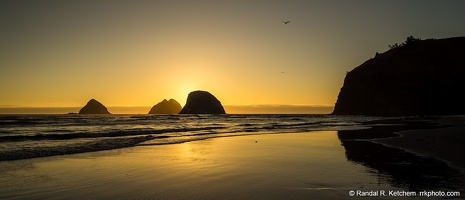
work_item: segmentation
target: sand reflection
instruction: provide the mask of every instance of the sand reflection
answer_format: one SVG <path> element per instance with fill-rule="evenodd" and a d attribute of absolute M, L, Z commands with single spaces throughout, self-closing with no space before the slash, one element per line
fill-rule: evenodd
<path fill-rule="evenodd" d="M 367 130 L 349 130 L 345 131 L 339 131 L 338 135 L 345 149 L 345 153 L 347 160 L 367 167 L 366 171 L 378 177 L 381 182 L 388 183 L 396 187 L 399 187 L 409 191 L 439 190 L 450 191 L 455 191 L 462 190 L 465 185 L 464 179 L 465 177 L 458 169 L 452 168 L 444 162 L 434 158 L 412 154 L 402 149 L 390 147 L 363 139 L 355 138 L 363 134 L 360 132 L 367 132 Z"/>
<path fill-rule="evenodd" d="M 82 198 L 107 199 L 113 198 L 126 199 L 272 199 L 348 198 L 348 190 L 361 188 L 370 189 L 387 189 L 392 188 L 389 183 L 379 181 L 377 177 L 366 171 L 364 166 L 352 162 L 348 162 L 344 154 L 345 150 L 338 138 L 337 132 L 333 131 L 318 132 L 256 135 L 218 138 L 168 145 L 144 146 L 132 148 L 39 159 L 10 162 L 11 163 L 31 162 L 34 167 L 0 174 L 0 198 L 16 197 L 27 198 L 48 198 L 52 197 L 64 199 Z M 2 183 L 15 179 L 15 185 L 7 185 Z M 30 182 L 30 176 L 36 177 L 35 182 Z"/>

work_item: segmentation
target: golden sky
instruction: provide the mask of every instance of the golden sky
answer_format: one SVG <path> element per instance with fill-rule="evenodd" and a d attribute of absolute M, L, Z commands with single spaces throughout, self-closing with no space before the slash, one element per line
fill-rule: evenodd
<path fill-rule="evenodd" d="M 465 36 L 465 1 L 413 1 L 394 0 L 390 1 L 338 1 L 254 0 L 146 1 L 87 1 L 1 1 L 0 6 L 0 106 L 50 107 L 59 106 L 82 106 L 93 97 L 107 106 L 151 106 L 164 99 L 174 98 L 184 106 L 189 91 L 204 90 L 211 92 L 225 105 L 334 105 L 346 73 L 376 54 L 388 50 L 388 45 L 402 42 L 410 35 L 424 39 Z M 281 21 L 292 21 L 287 25 Z"/>

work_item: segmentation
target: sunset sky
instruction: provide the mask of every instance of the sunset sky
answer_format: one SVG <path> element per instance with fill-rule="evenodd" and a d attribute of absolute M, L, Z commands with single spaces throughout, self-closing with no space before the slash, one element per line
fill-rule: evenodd
<path fill-rule="evenodd" d="M 293 0 L 218 0 L 120 1 L 116 0 L 42 1 L 0 1 L 0 107 L 51 107 L 82 106 L 93 97 L 107 106 L 151 106 L 164 99 L 174 98 L 184 106 L 189 91 L 204 90 L 211 92 L 225 105 L 320 105 L 333 106 L 343 82 L 345 74 L 379 52 L 387 51 L 390 44 L 403 42 L 410 35 L 423 39 L 465 36 L 465 1 L 392 0 L 388 1 L 356 0 L 327 1 Z M 281 21 L 291 21 L 288 25 Z"/>

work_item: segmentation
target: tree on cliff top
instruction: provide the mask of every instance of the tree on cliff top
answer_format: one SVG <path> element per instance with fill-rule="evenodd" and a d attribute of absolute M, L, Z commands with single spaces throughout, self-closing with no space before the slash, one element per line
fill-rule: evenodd
<path fill-rule="evenodd" d="M 392 45 L 388 45 L 389 49 L 393 49 L 398 48 L 404 46 L 406 46 L 414 44 L 419 41 L 421 41 L 421 39 L 419 38 L 415 38 L 415 37 L 411 35 L 412 36 L 407 37 L 406 41 L 403 41 L 405 42 L 398 44 L 400 43 L 396 43 Z"/>

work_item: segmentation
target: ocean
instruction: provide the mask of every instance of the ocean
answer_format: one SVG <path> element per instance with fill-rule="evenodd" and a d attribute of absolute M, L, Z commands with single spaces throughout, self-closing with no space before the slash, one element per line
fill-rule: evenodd
<path fill-rule="evenodd" d="M 432 199 L 443 198 L 462 199 L 465 192 L 465 175 L 461 164 L 462 158 L 453 154 L 463 148 L 463 138 L 464 116 L 418 117 L 391 117 L 340 116 L 313 114 L 299 115 L 295 114 L 205 115 L 103 115 L 55 114 L 32 115 L 18 114 L 14 115 L 0 115 L 0 199 L 342 199 L 362 197 L 370 197 L 378 199 L 409 199 L 413 196 L 422 199 Z M 431 155 L 413 152 L 381 143 L 376 139 L 387 137 L 408 143 L 410 147 L 431 145 L 427 152 L 440 154 Z M 422 137 L 410 139 L 398 135 L 398 131 L 421 130 L 415 134 Z M 443 151 L 450 152 L 444 156 Z"/>
<path fill-rule="evenodd" d="M 0 161 L 22 159 L 89 152 L 129 147 L 140 145 L 159 145 L 180 143 L 210 138 L 260 134 L 279 134 L 325 130 L 338 130 L 359 129 L 362 123 L 379 119 L 379 117 L 347 116 L 337 116 L 317 114 L 299 115 L 292 114 L 230 115 L 93 115 L 63 114 L 37 114 L 31 115 L 22 114 L 18 115 L 0 115 Z"/>

